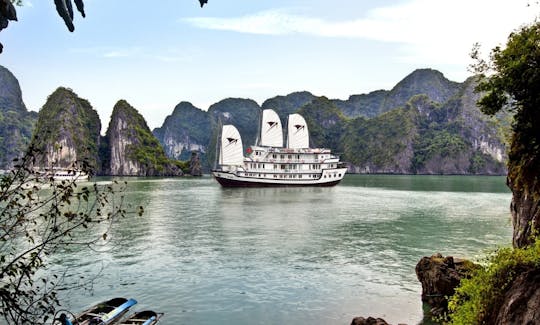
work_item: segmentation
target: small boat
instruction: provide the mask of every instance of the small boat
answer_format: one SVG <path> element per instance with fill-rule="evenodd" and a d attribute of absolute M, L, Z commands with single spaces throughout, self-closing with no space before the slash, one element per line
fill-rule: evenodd
<path fill-rule="evenodd" d="M 222 125 L 221 138 L 218 142 L 219 152 L 218 167 L 211 171 L 217 182 L 224 187 L 259 187 L 282 186 L 334 186 L 342 180 L 347 170 L 346 166 L 342 163 L 337 155 L 332 154 L 330 149 L 324 148 L 310 148 L 308 127 L 304 118 L 298 114 L 292 114 L 288 116 L 288 135 L 286 144 L 284 147 L 281 121 L 276 112 L 270 109 L 264 109 L 262 115 L 258 144 L 247 147 L 247 157 L 243 153 L 243 146 L 239 131 L 232 125 Z"/>
<path fill-rule="evenodd" d="M 118 325 L 152 325 L 156 324 L 163 315 L 163 313 L 157 313 L 153 311 L 147 310 L 145 311 L 137 312 L 133 314 L 126 319 L 119 323 Z"/>
<path fill-rule="evenodd" d="M 68 320 L 65 315 L 61 315 L 60 319 L 56 320 L 53 324 L 59 324 L 63 325 L 67 324 L 80 325 L 105 325 L 114 323 L 128 311 L 131 307 L 137 303 L 136 299 L 115 298 L 110 300 L 100 303 L 90 308 L 75 316 L 75 319 Z"/>

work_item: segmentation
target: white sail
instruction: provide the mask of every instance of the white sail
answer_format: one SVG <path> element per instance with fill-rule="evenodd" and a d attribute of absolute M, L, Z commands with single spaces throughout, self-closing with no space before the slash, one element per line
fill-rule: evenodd
<path fill-rule="evenodd" d="M 219 160 L 219 165 L 243 165 L 243 152 L 242 141 L 239 133 L 237 129 L 232 125 L 223 125 L 222 129 L 221 144 Z"/>
<path fill-rule="evenodd" d="M 262 113 L 262 121 L 260 137 L 260 146 L 279 147 L 283 147 L 283 137 L 281 120 L 275 111 L 271 109 L 265 109 Z"/>
<path fill-rule="evenodd" d="M 309 136 L 308 127 L 305 120 L 301 115 L 297 114 L 292 114 L 288 116 L 288 129 L 287 144 L 287 148 L 299 149 L 304 148 L 309 148 Z"/>

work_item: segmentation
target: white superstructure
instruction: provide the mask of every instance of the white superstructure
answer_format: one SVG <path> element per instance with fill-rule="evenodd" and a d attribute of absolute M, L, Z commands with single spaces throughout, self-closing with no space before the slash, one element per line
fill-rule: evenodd
<path fill-rule="evenodd" d="M 243 157 L 242 148 L 242 142 L 238 131 L 233 125 L 224 125 L 221 133 L 218 168 L 212 171 L 213 175 L 220 184 L 227 187 L 270 186 L 334 186 L 342 180 L 347 170 L 340 164 L 339 157 L 332 154 L 330 149 L 318 148 L 309 148 L 309 135 L 307 123 L 301 115 L 297 114 L 288 115 L 287 131 L 287 145 L 283 148 L 283 136 L 281 122 L 275 111 L 268 109 L 262 112 L 260 131 L 259 144 L 247 147 L 247 156 Z"/>

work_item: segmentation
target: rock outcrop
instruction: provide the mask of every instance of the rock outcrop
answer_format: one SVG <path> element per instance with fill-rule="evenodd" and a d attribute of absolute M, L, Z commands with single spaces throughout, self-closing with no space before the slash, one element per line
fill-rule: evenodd
<path fill-rule="evenodd" d="M 509 288 L 505 293 L 502 302 L 501 307 L 497 309 L 495 314 L 488 318 L 487 323 L 496 325 L 517 324 L 540 324 L 540 268 L 529 268 L 524 270 L 516 276 Z"/>
<path fill-rule="evenodd" d="M 87 100 L 78 97 L 71 89 L 60 87 L 49 96 L 47 101 L 39 112 L 32 143 L 42 154 L 39 165 L 48 168 L 52 167 L 63 168 L 71 167 L 74 162 L 87 162 L 91 171 L 96 172 L 99 167 L 99 154 L 101 122 L 97 113 Z"/>
<path fill-rule="evenodd" d="M 356 317 L 352 320 L 351 325 L 389 325 L 384 319 L 380 318 L 366 317 L 368 318 L 360 317 Z"/>
<path fill-rule="evenodd" d="M 0 65 L 0 169 L 10 169 L 13 165 L 13 159 L 22 156 L 30 142 L 33 129 L 37 120 L 37 113 L 28 111 L 25 106 L 22 99 L 22 93 L 18 81 L 12 73 L 4 67 Z"/>
<path fill-rule="evenodd" d="M 162 126 L 153 130 L 153 133 L 163 146 L 168 157 L 179 160 L 189 160 L 192 151 L 196 151 L 203 155 L 205 155 L 210 139 L 211 132 L 210 127 L 210 118 L 209 114 L 187 102 L 181 102 L 175 108 L 172 114 L 167 116 Z"/>
<path fill-rule="evenodd" d="M 192 152 L 191 157 L 189 164 L 189 172 L 191 176 L 202 176 L 203 172 L 202 171 L 201 160 L 200 162 L 199 154 L 196 152 Z"/>
<path fill-rule="evenodd" d="M 290 114 L 296 113 L 300 109 L 304 106 L 308 104 L 312 101 L 318 97 L 309 92 L 305 91 L 300 92 L 294 92 L 289 94 L 285 96 L 276 96 L 272 98 L 265 100 L 261 106 L 262 109 L 272 109 L 278 113 L 282 118 L 286 118 Z"/>
<path fill-rule="evenodd" d="M 136 176 L 178 176 L 183 174 L 180 166 L 175 163 L 166 157 L 165 153 L 159 142 L 151 132 L 148 127 L 143 117 L 139 114 L 137 110 L 130 105 L 125 100 L 121 100 L 116 103 L 113 109 L 110 123 L 106 135 L 106 142 L 109 146 L 101 151 L 106 153 L 103 166 L 103 173 L 109 175 Z"/>
<path fill-rule="evenodd" d="M 439 253 L 429 257 L 423 257 L 416 266 L 417 279 L 422 283 L 422 302 L 427 303 L 430 307 L 432 316 L 441 316 L 448 311 L 448 297 L 453 295 L 462 278 L 469 276 L 472 270 L 477 267 L 474 263 L 464 260 L 455 259 L 451 256 L 444 257 Z"/>

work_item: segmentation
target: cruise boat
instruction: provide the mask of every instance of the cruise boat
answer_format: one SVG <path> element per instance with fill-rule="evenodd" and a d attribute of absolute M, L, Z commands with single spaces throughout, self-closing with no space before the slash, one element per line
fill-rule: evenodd
<path fill-rule="evenodd" d="M 223 125 L 219 144 L 219 158 L 217 168 L 212 171 L 213 176 L 224 187 L 306 186 L 333 186 L 339 183 L 343 178 L 347 169 L 339 160 L 338 156 L 332 154 L 330 149 L 322 148 L 309 148 L 309 136 L 308 127 L 304 118 L 298 114 L 292 114 L 288 116 L 286 145 L 284 146 L 282 126 L 280 118 L 274 110 L 267 109 L 262 111 L 259 140 L 257 144 L 248 147 L 244 157 L 242 140 L 238 131 L 233 125 Z"/>
<path fill-rule="evenodd" d="M 88 173 L 75 168 L 69 169 L 71 168 L 59 168 L 56 167 L 48 169 L 38 169 L 34 172 L 42 177 L 47 179 L 51 179 L 51 178 L 55 181 L 66 181 L 70 182 L 77 181 L 88 181 L 89 177 Z"/>

